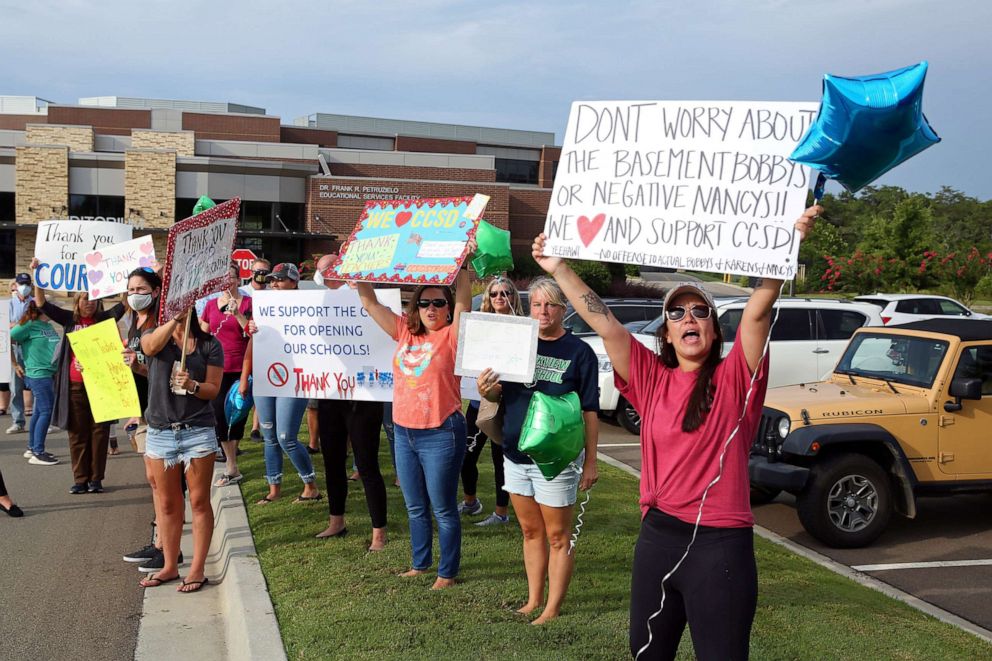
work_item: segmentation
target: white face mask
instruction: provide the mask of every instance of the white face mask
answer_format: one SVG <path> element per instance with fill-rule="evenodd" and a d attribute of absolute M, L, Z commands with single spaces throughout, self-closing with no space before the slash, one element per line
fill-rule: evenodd
<path fill-rule="evenodd" d="M 153 298 L 151 294 L 131 294 L 127 296 L 128 304 L 133 310 L 140 311 L 147 309 L 151 304 Z"/>
<path fill-rule="evenodd" d="M 22 297 L 27 297 L 31 292 L 31 285 L 22 284 L 17 286 L 17 290 L 18 294 Z"/>

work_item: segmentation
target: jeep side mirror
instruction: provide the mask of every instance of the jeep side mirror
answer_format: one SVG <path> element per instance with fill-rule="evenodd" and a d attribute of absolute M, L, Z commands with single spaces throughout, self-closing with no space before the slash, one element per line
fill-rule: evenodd
<path fill-rule="evenodd" d="M 945 402 L 944 409 L 947 412 L 954 412 L 962 410 L 962 399 L 979 400 L 982 398 L 982 380 L 977 378 L 957 378 L 952 380 L 949 391 L 950 395 L 955 397 L 955 402 Z"/>

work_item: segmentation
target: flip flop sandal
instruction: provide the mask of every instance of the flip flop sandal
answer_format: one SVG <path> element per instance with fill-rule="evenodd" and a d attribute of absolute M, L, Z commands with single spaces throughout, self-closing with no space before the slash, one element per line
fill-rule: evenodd
<path fill-rule="evenodd" d="M 196 586 L 190 590 L 177 589 L 178 592 L 186 594 L 198 592 L 204 587 L 209 584 L 209 579 L 205 577 L 202 581 L 189 581 L 183 580 L 180 587 L 183 588 L 189 586 Z"/>
<path fill-rule="evenodd" d="M 214 484 L 214 486 L 219 487 L 224 487 L 233 485 L 237 484 L 243 480 L 243 473 L 235 476 L 224 474 Z"/>
<path fill-rule="evenodd" d="M 152 588 L 176 581 L 181 577 L 178 574 L 172 578 L 164 579 L 149 576 L 138 583 L 140 587 L 147 588 Z"/>
<path fill-rule="evenodd" d="M 272 499 L 267 496 L 266 496 L 256 501 L 256 505 L 262 506 L 270 504 L 276 501 L 274 500 L 276 499 Z"/>
<path fill-rule="evenodd" d="M 319 501 L 323 499 L 323 493 L 318 493 L 317 495 L 309 497 L 301 496 L 296 497 L 293 501 L 294 504 L 301 504 L 303 503 Z"/>

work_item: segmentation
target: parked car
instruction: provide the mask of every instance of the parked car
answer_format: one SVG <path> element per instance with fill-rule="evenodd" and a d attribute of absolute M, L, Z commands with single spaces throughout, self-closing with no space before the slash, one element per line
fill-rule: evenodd
<path fill-rule="evenodd" d="M 854 331 L 864 326 L 883 326 L 877 307 L 870 304 L 831 299 L 803 298 L 782 298 L 775 304 L 779 315 L 772 329 L 769 352 L 771 356 L 769 387 L 817 381 L 831 371 Z M 597 335 L 583 338 L 594 349 L 599 359 L 601 413 L 607 417 L 614 416 L 625 429 L 636 434 L 640 432 L 640 416 L 628 402 L 620 396 L 614 385 L 612 368 L 601 339 Z M 715 299 L 717 314 L 724 338 L 723 353 L 727 353 L 733 345 L 747 297 Z M 660 316 L 633 335 L 635 339 L 654 351 L 658 350 L 655 333 L 664 321 Z"/>
<path fill-rule="evenodd" d="M 662 312 L 663 299 L 635 298 L 603 298 L 603 303 L 608 307 L 615 318 L 625 325 L 632 324 L 636 327 L 639 322 L 642 327 L 657 318 Z M 592 336 L 596 334 L 587 323 L 569 306 L 566 311 L 566 315 L 562 325 L 578 337 Z"/>
<path fill-rule="evenodd" d="M 749 465 L 752 495 L 770 499 L 783 490 L 795 494 L 799 520 L 809 533 L 828 546 L 843 548 L 867 546 L 881 535 L 895 512 L 914 519 L 917 496 L 992 491 L 992 322 L 988 320 L 940 318 L 887 327 L 858 329 L 829 378 L 825 382 L 769 389 L 752 449 Z"/>
<path fill-rule="evenodd" d="M 854 300 L 873 304 L 879 306 L 882 320 L 885 325 L 895 325 L 909 322 L 941 317 L 961 317 L 977 319 L 990 319 L 990 316 L 974 312 L 955 299 L 943 296 L 916 294 L 890 294 L 876 293 L 876 294 L 857 296 Z"/>

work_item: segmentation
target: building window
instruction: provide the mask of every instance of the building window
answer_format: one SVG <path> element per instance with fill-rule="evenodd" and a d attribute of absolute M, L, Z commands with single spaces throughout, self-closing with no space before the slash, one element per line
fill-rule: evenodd
<path fill-rule="evenodd" d="M 76 195 L 69 195 L 69 216 L 83 218 L 94 218 L 121 219 L 125 218 L 125 198 L 121 196 Z"/>
<path fill-rule="evenodd" d="M 15 274 L 15 261 L 16 253 L 15 249 L 16 237 L 15 230 L 0 230 L 0 278 L 12 278 Z M 0 222 L 15 222 L 16 218 L 15 193 L 11 192 L 0 192 Z M 9 292 L 0 292 L 0 296 L 6 296 Z"/>
<path fill-rule="evenodd" d="M 517 159 L 495 158 L 496 182 L 513 183 L 538 184 L 538 177 L 539 161 L 534 161 Z"/>

